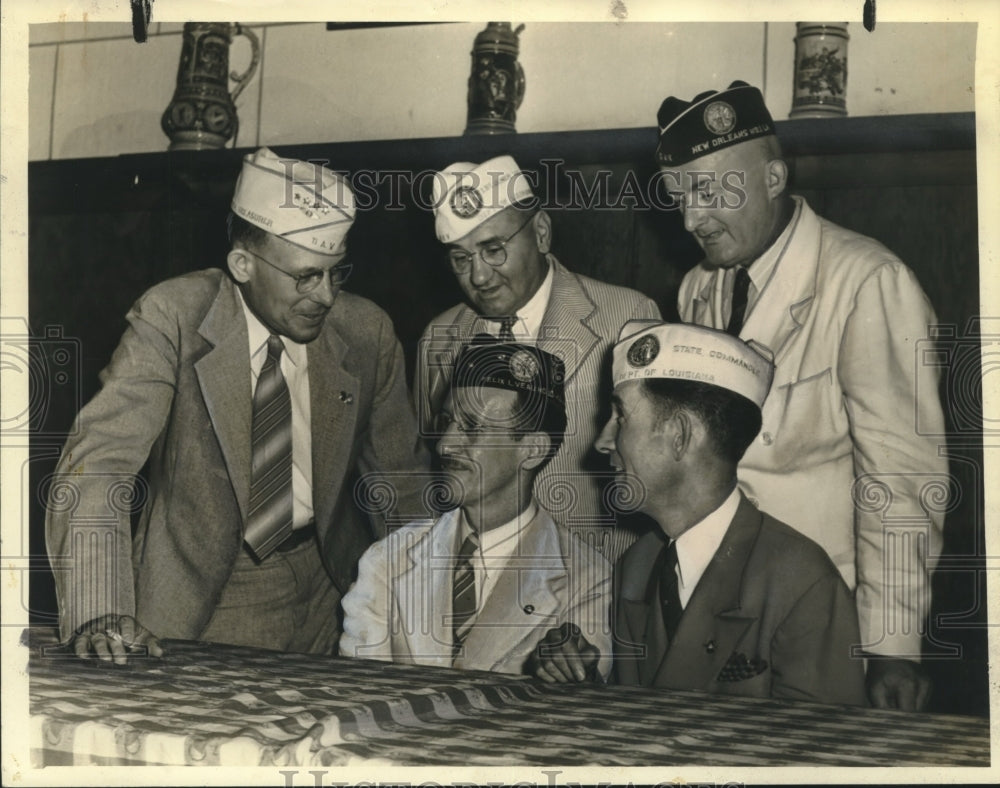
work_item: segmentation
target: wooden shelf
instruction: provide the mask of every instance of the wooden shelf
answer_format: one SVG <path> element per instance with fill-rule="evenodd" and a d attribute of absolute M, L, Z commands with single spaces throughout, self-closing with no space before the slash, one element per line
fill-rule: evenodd
<path fill-rule="evenodd" d="M 657 130 L 646 128 L 352 142 L 275 146 L 279 154 L 300 159 L 329 161 L 331 167 L 355 173 L 366 168 L 379 172 L 436 170 L 460 160 L 481 161 L 507 152 L 526 168 L 535 168 L 542 159 L 560 159 L 573 165 L 624 164 L 652 171 Z M 192 201 L 191 208 L 215 206 L 227 201 L 244 155 L 254 148 L 148 153 L 99 158 L 51 160 L 29 163 L 31 212 L 57 212 L 99 210 L 133 210 L 144 206 L 147 184 L 155 183 L 158 195 L 168 183 L 178 196 L 177 210 L 184 210 L 184 201 Z M 955 113 L 777 121 L 777 131 L 789 158 L 888 153 L 909 154 L 975 150 L 975 113 Z"/>

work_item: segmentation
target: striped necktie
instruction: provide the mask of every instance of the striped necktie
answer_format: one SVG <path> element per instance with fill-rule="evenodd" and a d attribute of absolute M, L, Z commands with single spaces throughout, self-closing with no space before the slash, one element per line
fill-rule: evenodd
<path fill-rule="evenodd" d="M 504 342 L 515 342 L 515 337 L 512 329 L 518 318 L 515 316 L 508 316 L 500 318 L 500 327 L 498 337 L 499 341 Z"/>
<path fill-rule="evenodd" d="M 479 547 L 478 533 L 473 532 L 465 539 L 458 554 L 453 576 L 453 602 L 452 613 L 454 654 L 458 656 L 465 638 L 472 627 L 472 621 L 477 609 L 475 578 L 475 572 L 470 558 Z"/>
<path fill-rule="evenodd" d="M 749 288 L 751 281 L 748 271 L 745 267 L 739 266 L 736 271 L 734 287 L 731 303 L 731 315 L 725 331 L 731 335 L 738 337 L 742 329 L 746 310 L 748 304 Z"/>
<path fill-rule="evenodd" d="M 267 341 L 267 356 L 259 375 L 253 399 L 252 432 L 252 465 L 249 514 L 245 535 L 245 541 L 258 560 L 265 560 L 292 532 L 293 519 L 292 488 L 292 428 L 290 394 L 280 368 L 280 357 L 284 347 L 280 337 L 272 334 Z"/>

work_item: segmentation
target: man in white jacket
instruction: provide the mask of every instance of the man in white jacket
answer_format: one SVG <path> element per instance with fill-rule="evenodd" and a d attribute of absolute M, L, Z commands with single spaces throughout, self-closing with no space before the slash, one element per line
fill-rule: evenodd
<path fill-rule="evenodd" d="M 566 430 L 565 367 L 559 358 L 531 345 L 502 342 L 483 334 L 461 349 L 451 377 L 451 389 L 442 407 L 443 434 L 437 448 L 459 506 L 433 521 L 411 522 L 370 547 L 360 561 L 358 581 L 344 599 L 345 623 L 339 651 L 346 656 L 509 673 L 523 673 L 525 662 L 550 628 L 572 624 L 579 628 L 597 653 L 596 671 L 606 678 L 611 666 L 611 645 L 607 618 L 611 593 L 610 564 L 591 546 L 556 522 L 536 501 L 532 492 L 536 476 L 558 451 Z"/>
<path fill-rule="evenodd" d="M 724 91 L 703 93 L 689 102 L 670 96 L 658 112 L 660 140 L 656 156 L 665 185 L 679 201 L 685 224 L 706 256 L 683 280 L 677 300 L 682 320 L 724 330 L 767 347 L 774 356 L 775 378 L 763 411 L 763 427 L 738 467 L 739 485 L 753 502 L 824 546 L 855 595 L 862 637 L 857 652 L 868 656 L 867 689 L 875 706 L 919 710 L 929 701 L 930 683 L 919 661 L 930 602 L 930 575 L 940 551 L 944 508 L 934 490 L 948 489 L 947 463 L 934 436 L 944 433 L 935 368 L 921 364 L 915 346 L 937 319 L 913 272 L 880 243 L 819 218 L 802 198 L 787 194 L 788 169 L 759 89 L 737 81 Z"/>

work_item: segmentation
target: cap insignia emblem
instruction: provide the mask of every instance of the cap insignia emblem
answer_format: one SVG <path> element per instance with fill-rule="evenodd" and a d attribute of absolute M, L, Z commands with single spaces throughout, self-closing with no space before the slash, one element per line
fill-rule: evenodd
<path fill-rule="evenodd" d="M 463 219 L 467 219 L 476 215 L 482 207 L 483 203 L 482 198 L 478 191 L 470 186 L 461 186 L 456 189 L 451 198 L 450 205 L 453 212 L 459 217 Z"/>
<path fill-rule="evenodd" d="M 510 373 L 514 378 L 522 383 L 532 381 L 538 376 L 539 366 L 537 359 L 529 352 L 525 350 L 519 350 L 511 355 L 509 362 Z"/>
<path fill-rule="evenodd" d="M 634 367 L 644 367 L 649 365 L 658 355 L 660 348 L 660 344 L 657 338 L 651 334 L 647 334 L 634 342 L 629 348 L 627 354 L 627 359 L 630 365 Z"/>
<path fill-rule="evenodd" d="M 729 103 L 722 101 L 713 101 L 705 109 L 703 117 L 704 124 L 708 130 L 717 135 L 725 134 L 731 131 L 736 125 L 737 120 L 735 111 Z"/>

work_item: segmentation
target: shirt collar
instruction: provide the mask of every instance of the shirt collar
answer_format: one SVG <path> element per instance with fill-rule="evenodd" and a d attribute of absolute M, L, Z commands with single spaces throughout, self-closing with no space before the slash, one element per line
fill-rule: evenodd
<path fill-rule="evenodd" d="M 241 289 L 237 288 L 245 317 L 248 331 L 249 349 L 251 359 L 262 353 L 266 353 L 266 344 L 271 332 L 250 309 L 246 302 Z M 295 367 L 306 362 L 306 346 L 296 342 L 284 336 L 280 336 L 285 348 L 285 354 Z"/>
<path fill-rule="evenodd" d="M 525 336 L 533 338 L 538 336 L 552 290 L 554 277 L 554 267 L 548 254 L 546 260 L 548 270 L 543 281 L 534 294 L 516 313 L 518 320 L 514 325 L 513 332 L 517 337 Z"/>
<path fill-rule="evenodd" d="M 775 241 L 755 260 L 746 268 L 756 292 L 760 293 L 768 283 L 778 263 L 782 256 L 797 223 L 801 212 L 801 203 L 797 200 L 793 200 L 795 206 L 793 216 Z"/>
<path fill-rule="evenodd" d="M 538 505 L 533 499 L 527 508 L 511 520 L 495 528 L 490 529 L 479 534 L 480 552 L 485 555 L 493 551 L 514 537 L 538 515 Z M 462 537 L 460 544 L 472 530 L 462 511 Z"/>
<path fill-rule="evenodd" d="M 739 507 L 740 497 L 738 486 L 733 490 L 720 506 L 682 534 L 676 539 L 678 562 L 679 582 L 688 590 L 697 584 L 718 548 Z"/>

